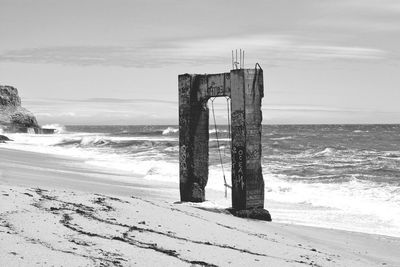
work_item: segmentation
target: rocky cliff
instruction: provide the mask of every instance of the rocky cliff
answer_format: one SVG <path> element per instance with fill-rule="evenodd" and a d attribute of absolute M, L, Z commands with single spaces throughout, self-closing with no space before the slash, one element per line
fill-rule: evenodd
<path fill-rule="evenodd" d="M 39 127 L 36 119 L 34 115 L 29 111 L 21 106 L 21 100 L 18 94 L 18 90 L 11 86 L 6 86 L 0 85 L 0 128 L 11 131 L 26 131 L 27 128 L 37 128 Z"/>

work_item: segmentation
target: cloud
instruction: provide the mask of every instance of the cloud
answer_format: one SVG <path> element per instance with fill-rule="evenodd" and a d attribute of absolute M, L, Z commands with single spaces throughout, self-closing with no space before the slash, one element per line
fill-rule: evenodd
<path fill-rule="evenodd" d="M 248 35 L 237 37 L 211 38 L 205 38 L 182 40 L 161 40 L 157 42 L 137 44 L 130 46 L 61 46 L 14 50 L 8 51 L 0 54 L 0 61 L 13 62 L 40 63 L 51 63 L 86 66 L 93 65 L 130 67 L 139 68 L 154 68 L 165 67 L 178 64 L 180 65 L 225 64 L 230 61 L 230 52 L 232 48 L 241 47 L 247 51 L 247 55 L 258 56 L 256 60 L 278 64 L 283 61 L 315 61 L 338 60 L 379 60 L 387 57 L 387 52 L 380 49 L 356 46 L 343 46 L 332 44 L 320 43 L 300 37 L 287 35 L 270 35 L 261 34 L 257 35 Z"/>
<path fill-rule="evenodd" d="M 74 112 L 51 112 L 53 113 L 45 112 L 37 112 L 36 111 L 35 116 L 42 117 L 51 117 L 49 118 L 58 117 L 78 117 L 76 116 L 83 117 L 87 117 L 83 114 L 78 115 Z"/>
<path fill-rule="evenodd" d="M 221 39 L 215 38 L 190 41 L 181 46 L 181 52 L 185 55 L 195 55 L 199 57 L 206 55 L 210 55 L 214 56 L 218 54 L 222 54 L 233 47 L 239 47 L 243 48 L 247 51 L 251 51 L 252 55 L 262 56 L 266 60 L 289 60 L 293 61 L 312 60 L 337 59 L 382 59 L 386 56 L 386 52 L 382 50 L 373 48 L 352 46 L 341 46 L 337 45 L 320 43 L 296 36 L 286 35 L 249 35 L 251 36 L 233 37 Z"/>
<path fill-rule="evenodd" d="M 348 0 L 344 1 L 318 1 L 320 14 L 311 18 L 304 26 L 313 28 L 321 35 L 328 34 L 341 34 L 341 37 L 346 38 L 356 37 L 354 41 L 360 41 L 358 37 L 362 37 L 366 34 L 364 41 L 371 43 L 378 41 L 381 45 L 385 46 L 398 43 L 398 39 L 396 36 L 400 30 L 400 1 L 396 0 Z M 397 50 L 397 44 L 392 47 Z"/>
<path fill-rule="evenodd" d="M 310 105 L 265 105 L 264 108 L 265 110 L 276 111 L 283 111 L 287 112 L 288 111 L 293 112 L 291 111 L 298 112 L 296 111 L 307 112 L 356 112 L 361 111 L 356 109 L 341 108 L 328 106 Z"/>
<path fill-rule="evenodd" d="M 151 123 L 160 124 L 165 124 L 177 121 L 177 102 L 164 100 L 142 99 L 97 98 L 81 99 L 31 99 L 24 100 L 24 106 L 34 113 L 41 124 L 55 123 L 68 124 L 147 124 Z M 158 111 L 163 110 L 163 112 Z"/>
<path fill-rule="evenodd" d="M 388 15 L 392 15 L 400 13 L 400 2 L 397 0 L 368 0 L 370 1 L 362 0 L 353 0 L 349 1 L 335 1 L 335 5 L 336 4 L 345 8 L 350 8 L 355 9 L 359 11 L 361 9 L 365 10 L 369 10 L 370 13 L 375 13 L 385 12 L 387 16 Z"/>
<path fill-rule="evenodd" d="M 177 105 L 178 101 L 155 99 L 130 98 L 97 98 L 75 99 L 66 98 L 64 99 L 53 99 L 50 98 L 46 99 L 25 99 L 24 104 L 31 106 L 54 105 L 60 105 L 74 103 L 80 104 L 78 103 L 102 104 L 142 104 L 170 104 Z"/>
<path fill-rule="evenodd" d="M 112 98 L 89 98 L 87 99 L 82 99 L 78 100 L 66 99 L 63 101 L 74 102 L 78 102 L 99 103 L 123 103 L 142 104 L 153 103 L 169 104 L 173 104 L 177 105 L 179 101 L 173 101 L 157 99 L 132 99 Z"/>

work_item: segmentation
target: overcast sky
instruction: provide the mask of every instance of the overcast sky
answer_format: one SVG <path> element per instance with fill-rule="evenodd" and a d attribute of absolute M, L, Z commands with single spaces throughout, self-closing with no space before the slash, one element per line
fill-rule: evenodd
<path fill-rule="evenodd" d="M 40 123 L 83 124 L 177 124 L 178 102 L 177 75 L 183 73 L 211 73 L 228 72 L 231 67 L 230 50 L 242 47 L 246 52 L 245 67 L 252 68 L 257 61 L 264 68 L 265 96 L 263 103 L 264 123 L 400 123 L 400 1 L 396 0 L 291 0 L 268 1 L 172 0 L 153 1 L 145 0 L 0 0 L 0 83 L 17 87 L 22 97 L 23 105 L 35 113 Z"/>

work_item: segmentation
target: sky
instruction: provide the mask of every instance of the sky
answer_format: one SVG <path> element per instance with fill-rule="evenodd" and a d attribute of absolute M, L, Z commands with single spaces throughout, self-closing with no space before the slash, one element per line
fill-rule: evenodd
<path fill-rule="evenodd" d="M 229 72 L 231 68 L 231 49 L 245 49 L 245 68 L 253 68 L 257 61 L 264 70 L 263 124 L 351 123 L 400 123 L 400 74 L 400 0 L 281 0 L 277 1 L 167 0 L 0 0 L 0 84 L 18 87 L 23 105 L 34 113 L 41 124 L 178 124 L 178 75 L 184 73 L 216 73 Z M 222 99 L 217 106 L 217 114 L 222 119 L 227 115 Z"/>

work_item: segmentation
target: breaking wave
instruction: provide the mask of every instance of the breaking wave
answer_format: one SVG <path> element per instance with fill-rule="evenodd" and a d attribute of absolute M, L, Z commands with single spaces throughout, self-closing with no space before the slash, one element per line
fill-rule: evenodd
<path fill-rule="evenodd" d="M 166 129 L 162 131 L 162 135 L 167 135 L 171 134 L 176 133 L 180 130 L 179 129 L 171 127 L 170 127 L 166 128 Z"/>
<path fill-rule="evenodd" d="M 64 133 L 65 131 L 65 127 L 63 125 L 57 124 L 45 124 L 47 125 L 43 125 L 42 128 L 47 129 L 54 129 L 56 134 Z"/>
<path fill-rule="evenodd" d="M 313 155 L 317 157 L 322 156 L 330 156 L 332 155 L 337 151 L 333 148 L 327 147 L 329 148 L 326 148 L 322 151 L 316 153 Z"/>

